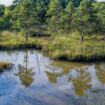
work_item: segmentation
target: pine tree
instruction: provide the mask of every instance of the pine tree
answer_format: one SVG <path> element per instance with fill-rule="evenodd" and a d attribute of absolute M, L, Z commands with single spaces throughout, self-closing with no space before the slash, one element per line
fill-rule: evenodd
<path fill-rule="evenodd" d="M 99 23 L 98 21 L 99 24 L 97 26 L 98 28 L 97 29 L 100 33 L 100 30 L 102 34 L 105 34 L 105 3 L 98 3 L 97 8 L 97 15 L 98 19 Z"/>
<path fill-rule="evenodd" d="M 75 16 L 74 14 L 75 19 L 74 17 L 74 23 L 77 30 L 80 34 L 81 38 L 81 45 L 84 39 L 84 35 L 88 35 L 93 33 L 94 29 L 94 21 L 95 17 L 94 14 L 94 10 L 93 6 L 94 0 L 83 0 L 80 4 L 76 11 Z"/>
<path fill-rule="evenodd" d="M 62 15 L 63 11 L 63 10 L 60 0 L 52 0 L 49 5 L 49 8 L 47 12 L 48 20 L 47 18 L 48 28 L 49 30 L 54 33 L 58 33 L 56 32 L 59 31 L 60 27 L 60 19 Z"/>
<path fill-rule="evenodd" d="M 69 2 L 64 11 L 64 15 L 63 13 L 61 20 L 62 18 L 61 22 L 62 20 L 62 25 L 63 31 L 67 33 L 67 35 L 72 31 L 73 27 L 72 22 L 73 22 L 73 18 L 74 10 L 73 3 L 71 2 Z"/>
<path fill-rule="evenodd" d="M 22 1 L 21 1 L 20 5 L 19 5 L 15 8 L 14 13 L 15 16 L 13 17 L 16 17 L 16 26 L 26 35 L 26 39 L 28 42 L 28 36 L 33 29 L 37 28 L 38 24 L 38 17 L 37 13 L 36 9 L 37 11 L 35 4 L 36 6 L 36 1 L 32 0 L 28 1 L 30 0 L 24 0 Z"/>

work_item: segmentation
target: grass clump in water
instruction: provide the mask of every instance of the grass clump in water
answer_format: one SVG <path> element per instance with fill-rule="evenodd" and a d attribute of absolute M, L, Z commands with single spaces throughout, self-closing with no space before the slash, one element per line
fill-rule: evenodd
<path fill-rule="evenodd" d="M 2 71 L 10 69 L 13 67 L 13 64 L 5 62 L 0 62 L 0 72 L 4 72 Z"/>

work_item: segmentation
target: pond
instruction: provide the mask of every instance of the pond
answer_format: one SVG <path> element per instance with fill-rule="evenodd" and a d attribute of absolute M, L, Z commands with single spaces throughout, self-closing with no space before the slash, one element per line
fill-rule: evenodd
<path fill-rule="evenodd" d="M 6 51 L 0 52 L 0 62 L 6 62 L 14 64 L 12 69 L 11 67 L 11 69 L 0 72 L 0 105 L 105 105 L 105 62 L 95 63 L 78 63 L 54 61 L 49 58 L 44 56 L 41 52 L 34 50 L 28 50 L 26 51 Z"/>

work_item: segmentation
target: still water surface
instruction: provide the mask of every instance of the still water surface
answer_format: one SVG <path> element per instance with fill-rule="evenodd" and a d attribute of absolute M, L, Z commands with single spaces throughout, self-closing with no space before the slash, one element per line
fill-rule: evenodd
<path fill-rule="evenodd" d="M 9 62 L 14 64 L 13 68 L 0 73 L 0 105 L 105 105 L 105 62 L 97 63 L 74 63 L 62 62 L 54 61 L 47 57 L 43 56 L 41 52 L 35 51 L 15 51 L 10 52 L 0 52 L 0 62 Z"/>

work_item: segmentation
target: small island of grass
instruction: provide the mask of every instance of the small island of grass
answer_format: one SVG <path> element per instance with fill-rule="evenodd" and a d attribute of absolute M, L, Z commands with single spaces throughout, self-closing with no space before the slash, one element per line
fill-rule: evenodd
<path fill-rule="evenodd" d="M 5 62 L 0 62 L 0 72 L 3 72 L 4 70 L 8 70 L 12 68 L 13 66 L 13 64 Z"/>

